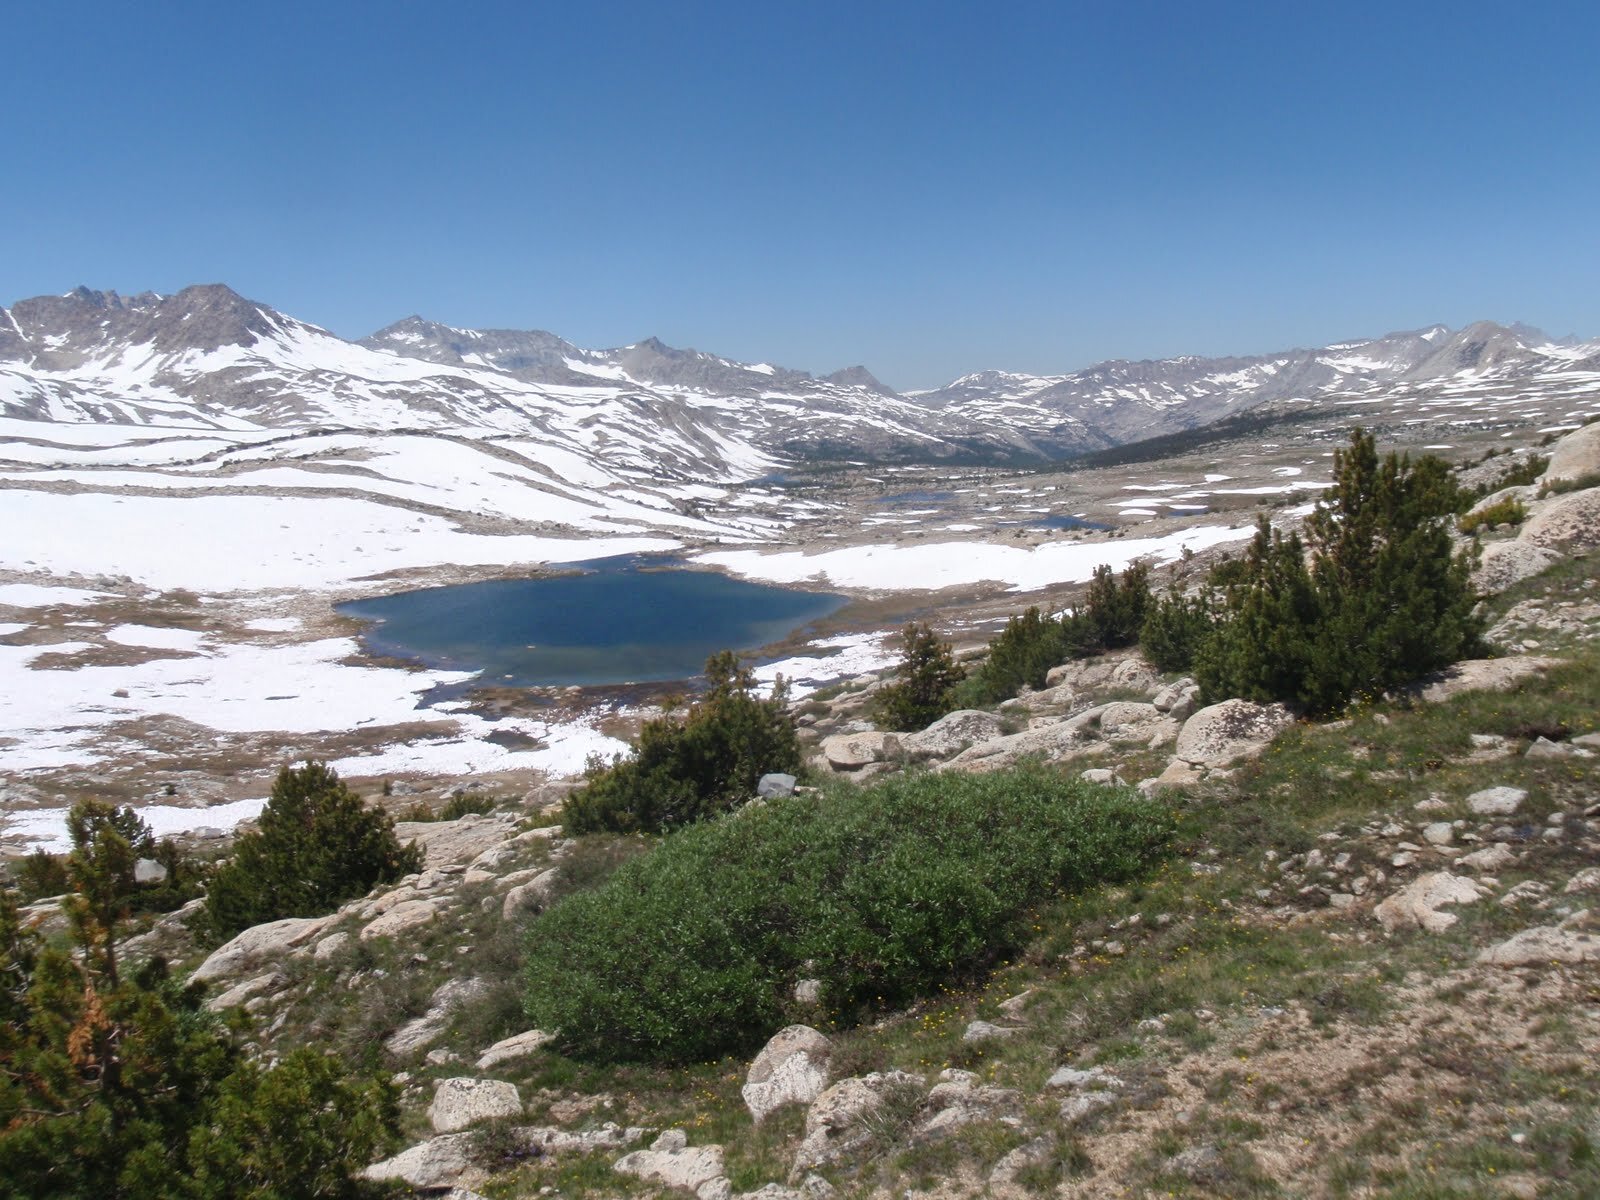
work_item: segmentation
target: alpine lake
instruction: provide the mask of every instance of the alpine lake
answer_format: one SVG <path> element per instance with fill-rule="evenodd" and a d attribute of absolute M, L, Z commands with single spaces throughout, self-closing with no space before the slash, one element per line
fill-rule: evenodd
<path fill-rule="evenodd" d="M 338 612 L 368 623 L 361 640 L 371 654 L 418 661 L 431 668 L 480 672 L 468 687 L 547 688 L 635 685 L 699 678 L 710 655 L 725 649 L 752 651 L 778 642 L 847 605 L 847 597 L 757 584 L 710 571 L 685 569 L 671 556 L 641 554 L 562 565 L 562 573 L 533 578 L 495 580 L 417 590 L 339 604 Z"/>

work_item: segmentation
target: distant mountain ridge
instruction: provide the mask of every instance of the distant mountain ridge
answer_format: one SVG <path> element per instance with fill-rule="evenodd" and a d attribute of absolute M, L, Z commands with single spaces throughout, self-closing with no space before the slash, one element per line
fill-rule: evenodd
<path fill-rule="evenodd" d="M 1200 426 L 1269 402 L 1357 400 L 1400 388 L 1420 393 L 1561 379 L 1565 388 L 1591 373 L 1600 389 L 1600 342 L 1556 342 L 1534 329 L 1480 322 L 1455 331 L 1442 326 L 1261 356 L 1105 362 L 1067 375 L 1040 376 L 986 370 L 925 392 L 897 394 L 859 365 L 821 377 L 772 364 L 747 364 L 650 338 L 625 347 L 592 351 L 543 330 L 464 330 L 411 316 L 354 343 L 215 284 L 127 297 L 83 288 L 0 307 L 0 415 L 34 421 L 196 426 L 225 430 L 295 428 L 413 429 L 544 442 L 634 473 L 725 480 L 753 477 L 786 460 L 1041 462 Z"/>

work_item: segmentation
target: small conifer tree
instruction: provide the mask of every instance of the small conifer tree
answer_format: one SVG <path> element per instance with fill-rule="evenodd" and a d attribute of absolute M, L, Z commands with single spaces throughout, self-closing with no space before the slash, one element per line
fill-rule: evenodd
<path fill-rule="evenodd" d="M 895 682 L 880 689 L 874 707 L 874 715 L 879 724 L 890 730 L 904 732 L 919 731 L 952 710 L 952 691 L 965 677 L 965 670 L 955 663 L 951 643 L 941 640 L 928 624 L 911 622 L 901 631 L 902 659 L 897 669 Z"/>

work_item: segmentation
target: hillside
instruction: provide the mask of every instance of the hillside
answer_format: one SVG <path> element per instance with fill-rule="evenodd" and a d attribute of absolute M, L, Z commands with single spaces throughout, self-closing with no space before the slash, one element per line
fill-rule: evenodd
<path fill-rule="evenodd" d="M 1481 575 L 1496 658 L 1462 665 L 1335 721 L 1311 724 L 1256 705 L 1244 720 L 1194 708 L 1194 688 L 1127 653 L 1061 664 L 1043 690 L 903 738 L 870 729 L 868 704 L 887 679 L 870 675 L 797 704 L 826 795 L 872 797 L 872 783 L 926 770 L 1009 779 L 1027 757 L 1083 795 L 1133 782 L 1169 809 L 1176 833 L 1159 867 L 1040 902 L 1014 950 L 951 978 L 934 996 L 833 1025 L 815 994 L 797 989 L 787 1012 L 815 1030 L 787 1029 L 760 1055 L 673 1068 L 570 1059 L 522 1017 L 522 947 L 544 910 L 594 887 L 649 846 L 634 836 L 565 836 L 552 815 L 566 789 L 556 785 L 527 800 L 467 789 L 481 815 L 400 825 L 427 850 L 425 870 L 324 917 L 260 927 L 204 959 L 214 1007 L 248 1012 L 265 1055 L 311 1039 L 355 1060 L 399 1068 L 410 1148 L 373 1170 L 428 1194 L 745 1197 L 1050 1195 L 1588 1197 L 1600 1189 L 1597 1085 L 1600 855 L 1600 582 L 1594 563 L 1593 428 L 1555 447 L 1546 496 L 1522 486 L 1529 518 L 1488 534 Z M 139 945 L 199 962 L 177 923 L 165 919 Z M 803 793 L 766 806 L 812 804 Z"/>

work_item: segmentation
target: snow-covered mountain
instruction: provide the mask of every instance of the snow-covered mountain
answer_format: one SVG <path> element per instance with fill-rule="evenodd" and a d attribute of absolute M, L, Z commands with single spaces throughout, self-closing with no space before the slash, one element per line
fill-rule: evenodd
<path fill-rule="evenodd" d="M 650 339 L 616 349 L 586 350 L 548 332 L 457 329 L 412 316 L 353 343 L 214 284 L 163 296 L 89 291 L 24 300 L 0 312 L 0 415 L 25 420 L 248 431 L 323 429 L 449 433 L 480 441 L 511 440 L 636 478 L 727 483 L 758 477 L 795 458 L 895 461 L 1041 461 L 1191 428 L 1270 402 L 1321 402 L 1522 391 L 1551 395 L 1600 390 L 1600 343 L 1562 344 L 1526 327 L 1482 322 L 1454 331 L 1443 326 L 1258 357 L 1112 361 L 1057 377 L 983 371 L 928 392 L 897 395 L 859 366 L 821 377 L 769 364 L 748 364 Z"/>
<path fill-rule="evenodd" d="M 1083 449 L 1082 430 L 1114 445 L 1197 427 L 1269 402 L 1336 400 L 1358 402 L 1378 398 L 1423 401 L 1433 394 L 1476 390 L 1487 395 L 1510 386 L 1553 395 L 1600 392 L 1600 341 L 1576 345 L 1554 341 L 1537 330 L 1480 321 L 1455 332 L 1442 325 L 1314 349 L 1243 358 L 1182 357 L 1155 361 L 1109 361 L 1066 376 L 1032 376 L 990 371 L 967 376 L 915 397 L 929 406 L 979 422 L 1007 422 L 1024 429 L 1032 442 L 1048 453 L 1061 456 Z"/>

